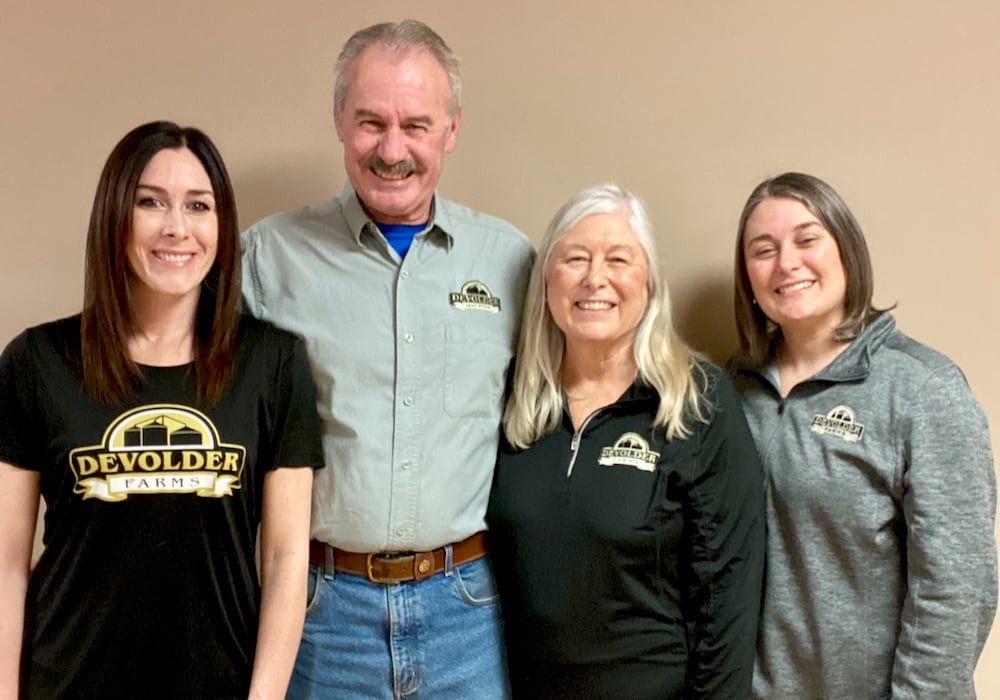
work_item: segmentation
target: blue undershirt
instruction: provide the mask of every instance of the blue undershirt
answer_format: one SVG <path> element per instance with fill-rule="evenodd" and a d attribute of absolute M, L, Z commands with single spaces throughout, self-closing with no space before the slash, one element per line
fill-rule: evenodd
<path fill-rule="evenodd" d="M 426 223 L 417 225 L 391 224 L 386 224 L 375 222 L 376 226 L 385 237 L 387 241 L 397 253 L 401 259 L 404 258 L 409 249 L 416 234 L 422 231 L 426 227 Z"/>

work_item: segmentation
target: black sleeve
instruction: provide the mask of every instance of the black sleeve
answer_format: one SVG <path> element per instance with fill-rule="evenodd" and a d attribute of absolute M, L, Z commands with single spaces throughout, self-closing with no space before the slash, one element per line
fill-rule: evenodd
<path fill-rule="evenodd" d="M 716 698 L 729 700 L 749 697 L 753 669 L 755 642 L 762 590 L 765 544 L 765 512 L 762 468 L 738 398 L 728 378 L 721 374 L 713 374 L 710 391 L 706 392 L 712 414 L 710 424 L 703 426 L 694 475 L 689 493 L 690 569 L 687 573 L 687 599 L 692 608 L 689 620 L 690 663 L 687 693 L 690 698 Z"/>
<path fill-rule="evenodd" d="M 270 442 L 272 446 L 273 463 L 267 468 L 312 466 L 317 468 L 324 466 L 321 427 L 317 409 L 315 386 L 311 374 L 303 342 L 299 339 L 292 337 L 291 345 L 283 355 L 281 368 L 278 374 L 279 382 L 275 389 L 274 424 Z"/>
<path fill-rule="evenodd" d="M 0 461 L 19 467 L 39 471 L 42 467 L 33 459 L 38 453 L 36 431 L 39 423 L 34 417 L 36 410 L 32 378 L 36 370 L 31 359 L 28 339 L 26 331 L 13 339 L 0 356 Z"/>

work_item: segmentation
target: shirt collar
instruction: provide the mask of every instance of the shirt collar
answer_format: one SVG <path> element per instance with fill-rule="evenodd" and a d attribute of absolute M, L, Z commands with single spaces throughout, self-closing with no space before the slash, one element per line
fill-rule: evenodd
<path fill-rule="evenodd" d="M 890 312 L 882 312 L 867 325 L 843 352 L 826 368 L 818 373 L 815 378 L 832 381 L 848 381 L 860 379 L 868 376 L 872 362 L 872 355 L 886 340 L 895 328 L 895 321 Z"/>
<path fill-rule="evenodd" d="M 358 197 L 351 184 L 346 182 L 340 200 L 343 214 L 352 235 L 360 246 L 362 242 L 362 238 L 366 231 L 373 235 L 379 235 L 377 228 L 362 206 Z M 448 210 L 447 203 L 435 192 L 432 204 L 430 220 L 425 230 L 430 237 L 440 236 L 446 247 L 450 250 L 454 242 L 454 223 Z"/>
<path fill-rule="evenodd" d="M 889 311 L 883 311 L 868 324 L 843 352 L 834 359 L 828 366 L 817 373 L 813 379 L 836 382 L 853 381 L 865 378 L 869 374 L 872 361 L 872 355 L 886 340 L 895 329 L 895 320 Z M 777 388 L 776 371 L 769 365 L 762 367 L 756 365 L 741 351 L 729 361 L 729 368 L 737 372 L 754 374 L 764 377 Z"/>
<path fill-rule="evenodd" d="M 653 387 L 645 383 L 641 378 L 637 377 L 636 379 L 619 400 L 619 403 L 638 401 L 659 401 L 659 395 Z"/>

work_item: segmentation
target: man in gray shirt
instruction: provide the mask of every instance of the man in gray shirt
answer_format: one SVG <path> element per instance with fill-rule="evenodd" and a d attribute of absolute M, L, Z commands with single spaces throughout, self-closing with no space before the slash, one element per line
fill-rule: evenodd
<path fill-rule="evenodd" d="M 244 293 L 249 311 L 305 337 L 317 386 L 327 465 L 314 482 L 307 619 L 288 697 L 387 698 L 415 693 L 432 698 L 493 698 L 507 695 L 500 615 L 484 538 L 484 517 L 495 459 L 506 369 L 515 349 L 526 279 L 535 254 L 529 241 L 510 224 L 443 199 L 435 192 L 446 154 L 453 149 L 462 119 L 457 61 L 444 41 L 426 25 L 413 20 L 376 25 L 356 32 L 346 43 L 336 63 L 334 118 L 349 182 L 339 198 L 264 219 L 243 234 Z"/>

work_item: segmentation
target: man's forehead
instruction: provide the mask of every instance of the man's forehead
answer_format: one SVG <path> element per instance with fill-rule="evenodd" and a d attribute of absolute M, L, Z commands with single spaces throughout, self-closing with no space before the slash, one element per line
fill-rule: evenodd
<path fill-rule="evenodd" d="M 447 87 L 448 81 L 446 70 L 428 49 L 421 47 L 411 47 L 399 48 L 381 44 L 374 44 L 363 51 L 350 66 L 347 73 L 349 83 L 368 79 L 378 74 L 392 74 L 407 73 L 418 76 L 428 83 L 441 82 Z"/>
<path fill-rule="evenodd" d="M 399 111 L 430 116 L 442 110 L 447 112 L 451 96 L 451 92 L 446 71 L 427 49 L 413 48 L 401 51 L 382 45 L 375 45 L 365 50 L 349 68 L 346 75 L 345 108 L 349 113 Z"/>

